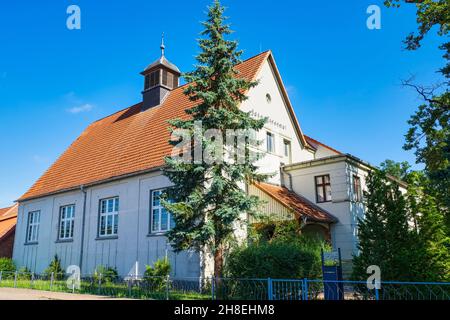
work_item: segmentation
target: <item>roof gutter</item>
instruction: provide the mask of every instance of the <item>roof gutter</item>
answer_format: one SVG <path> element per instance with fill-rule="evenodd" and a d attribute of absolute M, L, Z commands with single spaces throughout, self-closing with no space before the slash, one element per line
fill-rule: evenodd
<path fill-rule="evenodd" d="M 340 162 L 343 161 L 359 165 L 359 166 L 368 171 L 373 170 L 380 170 L 377 167 L 357 157 L 350 154 L 341 154 L 343 155 L 338 155 L 321 158 L 316 159 L 307 161 L 300 162 L 284 166 L 283 166 L 282 170 L 287 173 L 289 171 L 311 167 Z M 389 179 L 397 183 L 404 188 L 408 187 L 407 183 L 391 175 L 387 175 L 388 179 Z"/>
<path fill-rule="evenodd" d="M 89 183 L 83 184 L 83 187 L 86 188 L 92 187 L 111 182 L 113 182 L 140 175 L 155 172 L 160 171 L 167 166 L 163 165 L 149 169 L 138 171 L 131 173 L 113 177 Z M 81 185 L 76 185 L 78 186 L 71 187 L 50 192 L 41 194 L 36 196 L 26 198 L 22 198 L 14 201 L 19 203 L 22 202 L 38 199 L 49 196 L 79 190 Z"/>

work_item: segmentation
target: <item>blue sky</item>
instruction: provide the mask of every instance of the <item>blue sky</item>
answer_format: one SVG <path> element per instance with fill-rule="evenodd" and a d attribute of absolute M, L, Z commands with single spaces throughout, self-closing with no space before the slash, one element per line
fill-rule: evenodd
<path fill-rule="evenodd" d="M 165 2 L 146 0 L 108 1 L 71 0 L 47 1 L 19 1 L 0 3 L 0 207 L 9 205 L 29 188 L 33 183 L 91 122 L 140 101 L 143 82 L 139 72 L 159 56 L 160 34 L 166 33 L 166 56 L 183 71 L 191 70 L 198 50 L 196 43 L 209 0 L 184 1 L 174 0 Z M 307 134 L 340 150 L 353 154 L 376 165 L 387 158 L 414 162 L 414 154 L 402 150 L 407 120 L 421 102 L 416 94 L 400 85 L 401 80 L 415 74 L 417 82 L 432 83 L 438 80 L 437 69 L 442 65 L 441 52 L 437 49 L 438 39 L 434 34 L 428 37 L 419 52 L 404 51 L 401 42 L 410 31 L 416 30 L 414 6 L 408 5 L 400 10 L 384 8 L 379 0 L 322 1 L 288 0 L 275 2 L 270 0 L 248 1 L 224 0 L 235 33 L 232 37 L 238 40 L 246 58 L 268 49 L 272 50 L 303 130 Z M 82 15 L 81 30 L 67 30 L 66 25 L 66 8 L 72 4 L 79 5 Z M 374 3 L 381 7 L 381 30 L 370 30 L 366 28 L 367 7 Z"/>

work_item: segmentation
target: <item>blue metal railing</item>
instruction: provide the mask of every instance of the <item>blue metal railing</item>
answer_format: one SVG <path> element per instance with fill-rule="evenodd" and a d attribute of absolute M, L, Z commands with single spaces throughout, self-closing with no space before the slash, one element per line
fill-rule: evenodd
<path fill-rule="evenodd" d="M 0 287 L 9 287 L 78 293 L 95 294 L 116 297 L 125 297 L 141 299 L 207 300 L 320 300 L 329 299 L 364 300 L 450 300 L 450 282 L 413 282 L 381 281 L 379 289 L 369 289 L 365 281 L 307 279 L 237 278 L 191 277 L 155 277 L 135 276 L 108 278 L 101 275 L 90 275 L 80 277 L 80 283 L 76 287 L 69 279 L 70 275 L 62 274 L 41 275 L 33 273 L 7 272 L 0 272 Z"/>
<path fill-rule="evenodd" d="M 348 300 L 450 300 L 450 282 L 410 282 L 388 281 L 381 281 L 379 288 L 369 289 L 366 281 L 353 281 L 349 280 L 335 281 L 317 280 L 304 279 L 309 288 L 306 293 L 309 298 L 314 298 L 319 299 L 323 298 L 324 288 L 331 285 L 337 291 L 342 290 L 343 299 Z M 342 287 L 337 285 L 342 283 Z"/>

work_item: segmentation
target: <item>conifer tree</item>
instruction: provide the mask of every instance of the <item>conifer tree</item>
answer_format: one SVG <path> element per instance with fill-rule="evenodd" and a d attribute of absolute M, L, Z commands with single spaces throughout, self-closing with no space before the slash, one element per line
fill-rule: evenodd
<path fill-rule="evenodd" d="M 410 217 L 407 208 L 406 201 L 399 189 L 397 184 L 392 181 L 388 181 L 384 172 L 376 170 L 369 174 L 367 182 L 368 190 L 365 194 L 366 200 L 366 210 L 365 217 L 359 220 L 358 229 L 358 246 L 359 254 L 353 258 L 353 278 L 364 281 L 368 276 L 366 272 L 367 266 L 376 265 L 380 267 L 382 280 L 394 280 L 399 281 L 416 280 L 420 272 L 420 261 L 422 257 L 421 251 L 422 247 L 417 243 L 417 239 L 411 231 L 409 225 Z"/>
<path fill-rule="evenodd" d="M 422 248 L 422 256 L 420 257 L 422 270 L 422 280 L 427 281 L 450 281 L 450 241 L 449 232 L 445 223 L 445 213 L 439 209 L 436 199 L 432 194 L 428 193 L 430 181 L 426 175 L 422 172 L 415 171 L 408 174 L 408 195 L 407 197 L 409 210 L 413 219 L 417 238 L 417 242 Z"/>
<path fill-rule="evenodd" d="M 204 30 L 201 34 L 203 38 L 199 40 L 200 54 L 196 57 L 198 64 L 193 72 L 185 74 L 185 78 L 190 84 L 184 92 L 195 105 L 186 111 L 188 118 L 170 120 L 173 132 L 180 128 L 195 136 L 188 145 L 194 148 L 182 151 L 190 154 L 195 161 L 183 161 L 173 155 L 165 158 L 166 168 L 164 172 L 174 185 L 163 196 L 163 205 L 173 216 L 176 226 L 167 234 L 175 251 L 189 249 L 206 250 L 212 253 L 214 260 L 214 273 L 217 278 L 222 276 L 224 253 L 235 229 L 244 224 L 247 216 L 256 214 L 261 201 L 257 197 L 248 195 L 245 191 L 245 185 L 265 180 L 267 176 L 257 172 L 256 162 L 261 155 L 252 153 L 248 138 L 240 154 L 233 154 L 236 149 L 229 146 L 216 144 L 214 139 L 208 138 L 205 134 L 208 129 L 220 129 L 223 141 L 227 139 L 225 130 L 260 130 L 267 119 L 255 119 L 239 108 L 240 104 L 247 99 L 246 92 L 257 85 L 257 82 L 251 81 L 240 76 L 233 66 L 239 63 L 242 52 L 237 50 L 237 42 L 226 39 L 231 33 L 230 26 L 225 23 L 224 8 L 217 0 L 209 8 L 207 21 L 203 22 Z M 207 151 L 215 155 L 216 161 L 199 161 L 194 157 L 197 146 L 201 146 L 202 155 Z M 173 145 L 178 145 L 181 138 L 169 141 Z M 199 120 L 202 125 L 200 129 L 195 125 Z"/>
<path fill-rule="evenodd" d="M 366 268 L 371 265 L 378 265 L 381 270 L 382 280 L 407 281 L 448 281 L 450 277 L 450 239 L 445 221 L 445 213 L 441 211 L 433 194 L 428 192 L 432 183 L 423 171 L 409 171 L 408 163 L 399 164 L 392 161 L 386 161 L 382 166 L 384 170 L 371 172 L 367 181 L 366 204 L 365 218 L 359 221 L 359 255 L 355 256 L 353 260 L 354 264 L 353 275 L 355 279 L 363 280 L 367 279 Z M 408 183 L 406 195 L 401 193 L 395 181 L 388 179 L 386 175 L 401 167 L 405 169 L 401 177 Z"/>

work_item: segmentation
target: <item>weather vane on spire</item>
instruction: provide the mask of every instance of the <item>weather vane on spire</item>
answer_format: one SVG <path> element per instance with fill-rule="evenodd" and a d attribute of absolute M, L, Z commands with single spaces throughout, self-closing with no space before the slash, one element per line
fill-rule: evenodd
<path fill-rule="evenodd" d="M 164 42 L 164 31 L 162 34 L 161 43 L 161 47 L 160 45 L 161 51 L 161 56 L 164 56 L 165 47 Z"/>

